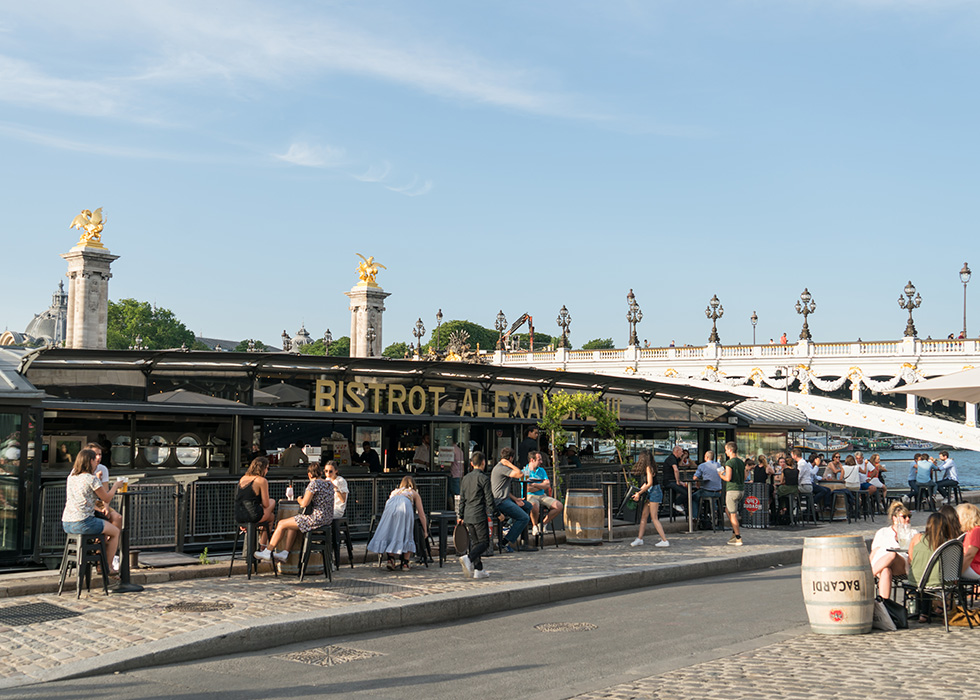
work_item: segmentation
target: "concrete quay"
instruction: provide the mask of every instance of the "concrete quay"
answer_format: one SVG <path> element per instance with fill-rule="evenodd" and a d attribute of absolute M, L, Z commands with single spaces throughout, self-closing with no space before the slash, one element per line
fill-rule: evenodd
<path fill-rule="evenodd" d="M 266 567 L 250 581 L 243 575 L 213 577 L 227 572 L 227 564 L 184 567 L 185 573 L 211 574 L 211 578 L 176 579 L 175 572 L 141 572 L 145 592 L 104 597 L 99 586 L 76 600 L 73 589 L 60 597 L 47 592 L 0 599 L 0 688 L 162 665 L 368 631 L 443 622 L 577 598 L 725 574 L 800 563 L 804 537 L 853 534 L 869 537 L 885 523 L 878 517 L 878 522 L 834 523 L 795 529 L 743 530 L 744 547 L 726 546 L 730 531 L 669 534 L 671 547 L 653 548 L 656 535 L 638 548 L 628 546 L 636 531 L 628 527 L 629 537 L 599 546 L 552 545 L 537 552 L 497 555 L 485 560 L 491 578 L 477 581 L 464 577 L 453 556 L 442 569 L 437 564 L 395 574 L 376 567 L 373 558 L 364 566 L 355 549 L 355 568 L 343 567 L 328 584 L 324 576 L 308 577 L 301 585 L 296 577 L 273 577 Z M 4 610 L 31 603 L 53 604 L 74 617 L 24 625 L 11 625 L 3 621 Z M 32 584 L 28 577 L 0 575 L 0 588 L 7 596 Z M 683 526 L 679 520 L 670 529 Z"/>

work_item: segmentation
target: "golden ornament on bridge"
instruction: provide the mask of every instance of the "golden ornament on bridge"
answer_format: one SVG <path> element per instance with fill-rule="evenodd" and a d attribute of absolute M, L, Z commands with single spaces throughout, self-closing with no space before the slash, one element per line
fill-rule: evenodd
<path fill-rule="evenodd" d="M 85 246 L 103 248 L 101 241 L 101 233 L 107 220 L 103 216 L 101 207 L 93 211 L 85 209 L 71 221 L 70 228 L 80 229 L 82 233 L 77 245 Z"/>
<path fill-rule="evenodd" d="M 375 279 L 380 269 L 387 269 L 384 265 L 375 262 L 373 256 L 366 258 L 358 252 L 357 256 L 363 261 L 358 264 L 358 271 L 359 279 L 358 286 L 379 287 Z"/>

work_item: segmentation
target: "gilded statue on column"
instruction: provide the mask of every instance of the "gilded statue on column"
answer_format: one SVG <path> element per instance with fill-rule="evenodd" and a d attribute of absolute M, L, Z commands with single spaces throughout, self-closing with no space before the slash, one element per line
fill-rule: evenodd
<path fill-rule="evenodd" d="M 374 257 L 372 256 L 366 258 L 358 252 L 357 256 L 363 261 L 358 264 L 358 271 L 359 279 L 358 286 L 378 287 L 376 280 L 379 269 L 387 269 L 385 266 L 374 261 Z"/>
<path fill-rule="evenodd" d="M 75 216 L 69 227 L 83 231 L 77 245 L 102 248 L 101 237 L 101 233 L 107 220 L 103 215 L 101 207 L 93 211 L 86 209 L 82 210 L 80 214 Z"/>

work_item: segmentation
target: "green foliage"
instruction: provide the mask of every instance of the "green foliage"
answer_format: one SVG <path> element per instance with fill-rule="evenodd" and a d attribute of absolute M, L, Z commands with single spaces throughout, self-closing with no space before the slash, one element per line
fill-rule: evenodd
<path fill-rule="evenodd" d="M 190 350 L 199 351 L 213 351 L 216 349 L 207 345 L 201 341 L 195 338 L 194 342 L 189 348 Z"/>
<path fill-rule="evenodd" d="M 107 348 L 112 349 L 127 349 L 134 343 L 136 336 L 141 336 L 143 345 L 149 349 L 161 349 L 178 348 L 184 345 L 190 348 L 195 344 L 195 334 L 174 316 L 172 311 L 130 298 L 118 302 L 108 301 L 107 333 Z"/>
<path fill-rule="evenodd" d="M 208 558 L 208 549 L 206 546 L 203 551 L 199 556 L 199 564 L 204 565 L 208 565 L 217 563 L 216 560 L 212 560 Z"/>
<path fill-rule="evenodd" d="M 589 341 L 582 346 L 581 350 L 590 350 L 613 349 L 615 346 L 612 338 L 602 339 L 597 338 Z"/>
<path fill-rule="evenodd" d="M 556 338 L 544 333 L 535 332 L 534 337 L 534 349 L 540 351 L 550 345 L 557 344 Z M 530 335 L 527 333 L 515 333 L 518 343 L 518 347 L 526 349 L 530 349 Z"/>
<path fill-rule="evenodd" d="M 409 348 L 407 344 L 403 342 L 396 342 L 388 346 L 382 353 L 383 357 L 395 359 L 403 359 L 409 350 Z"/>
<path fill-rule="evenodd" d="M 472 350 L 476 352 L 478 343 L 480 349 L 492 351 L 495 347 L 499 334 L 494 330 L 489 329 L 469 321 L 457 320 L 451 320 L 441 324 L 438 334 L 438 350 L 445 350 L 449 342 L 450 335 L 457 330 L 465 330 L 469 335 L 468 342 Z M 423 354 L 427 353 L 430 347 L 436 349 L 436 333 L 433 329 L 429 334 L 431 340 L 423 345 Z"/>
<path fill-rule="evenodd" d="M 259 340 L 248 339 L 244 339 L 234 348 L 234 352 L 247 352 L 249 349 L 249 341 L 252 340 L 254 343 L 254 347 L 255 351 L 264 351 L 271 348 Z"/>
<path fill-rule="evenodd" d="M 350 339 L 347 335 L 333 341 L 330 346 L 329 351 L 329 356 L 342 357 L 350 357 Z M 323 338 L 321 338 L 316 341 L 300 348 L 300 354 L 325 356 Z"/>

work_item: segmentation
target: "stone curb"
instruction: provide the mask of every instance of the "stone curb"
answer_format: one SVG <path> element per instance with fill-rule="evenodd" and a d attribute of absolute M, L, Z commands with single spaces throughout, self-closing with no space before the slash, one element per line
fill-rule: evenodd
<path fill-rule="evenodd" d="M 303 613 L 255 619 L 247 624 L 226 623 L 67 664 L 32 678 L 24 676 L 0 680 L 1 689 L 205 659 L 235 653 L 258 651 L 269 648 L 271 639 L 276 646 L 305 642 L 323 638 L 424 624 L 441 623 L 502 611 L 701 578 L 801 563 L 802 547 L 786 547 L 727 558 L 700 558 L 649 569 L 638 569 L 577 577 L 544 579 L 528 583 L 511 583 L 488 590 L 476 585 L 472 591 L 435 594 L 416 599 L 356 605 L 340 611 Z"/>

